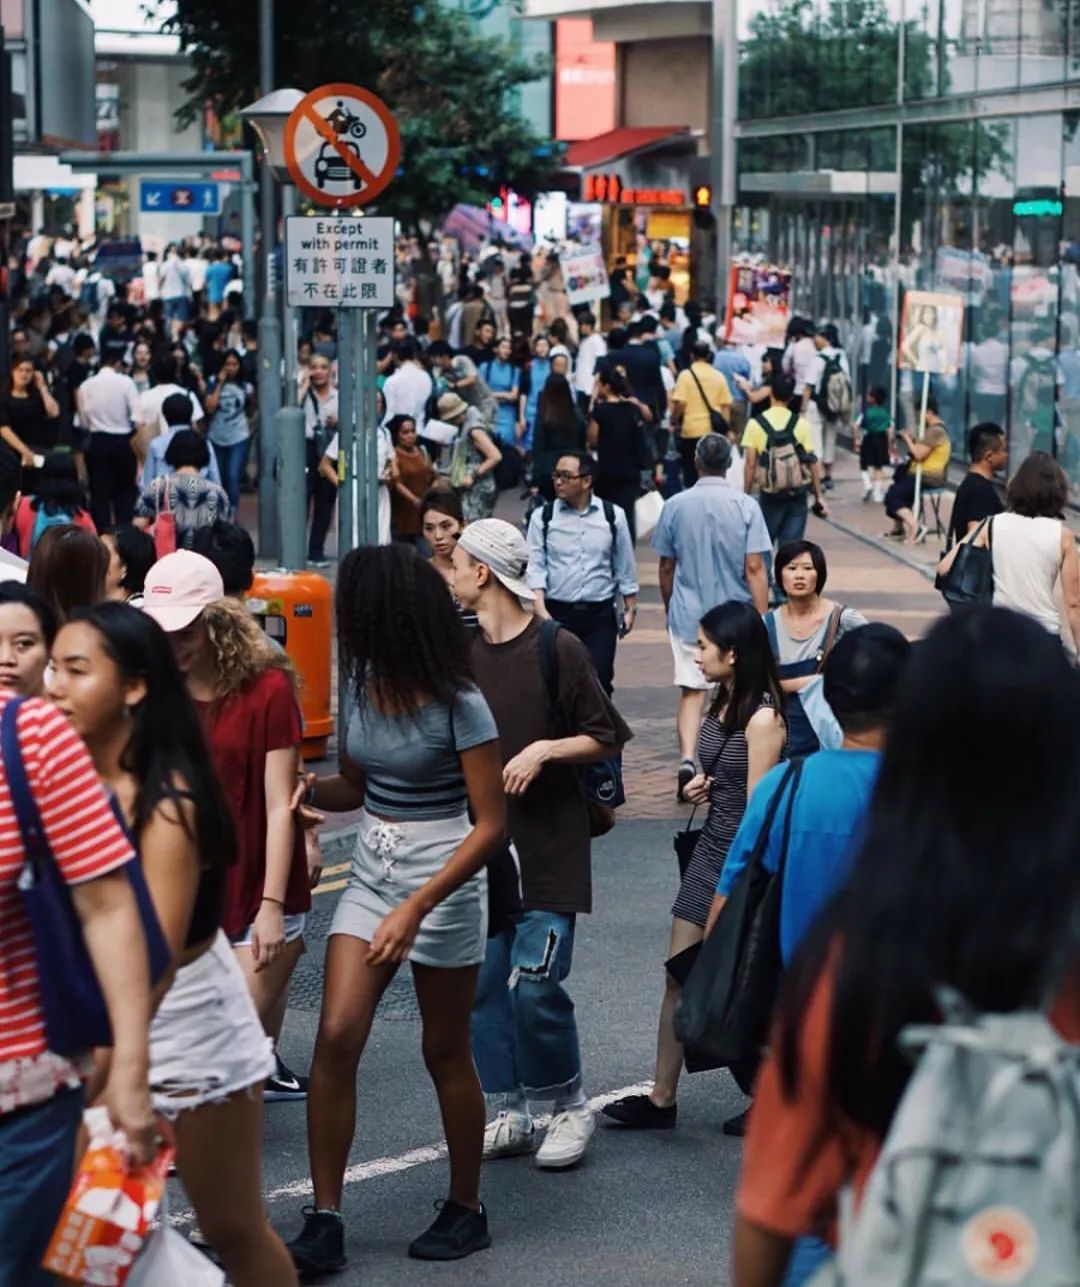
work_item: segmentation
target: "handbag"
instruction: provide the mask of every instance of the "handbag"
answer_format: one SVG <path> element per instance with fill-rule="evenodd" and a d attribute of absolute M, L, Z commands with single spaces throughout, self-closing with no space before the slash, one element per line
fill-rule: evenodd
<path fill-rule="evenodd" d="M 639 541 L 644 541 L 652 534 L 659 522 L 664 503 L 664 498 L 658 490 L 651 490 L 646 492 L 635 501 L 635 520 L 637 537 Z"/>
<path fill-rule="evenodd" d="M 722 413 L 714 409 L 709 402 L 699 379 L 690 365 L 686 368 L 694 381 L 708 413 L 711 432 L 722 435 L 726 435 L 729 427 L 727 420 Z"/>
<path fill-rule="evenodd" d="M 780 905 L 790 833 L 792 809 L 805 761 L 795 760 L 790 763 L 768 806 L 766 816 L 745 869 L 737 879 L 712 934 L 706 939 L 681 995 L 675 1018 L 675 1033 L 686 1049 L 686 1068 L 692 1072 L 720 1066 L 740 1065 L 740 1073 L 750 1080 L 755 1073 L 766 1041 L 782 969 L 780 949 Z M 762 858 L 781 802 L 790 787 L 776 872 L 766 871 Z"/>
<path fill-rule="evenodd" d="M 177 550 L 177 526 L 175 512 L 170 502 L 168 477 L 166 478 L 163 489 L 158 490 L 155 505 L 155 520 L 153 534 L 156 556 L 159 560 Z M 160 504 L 162 490 L 165 494 L 166 509 L 161 511 Z"/>
<path fill-rule="evenodd" d="M 935 586 L 950 606 L 955 608 L 972 604 L 989 604 L 993 597 L 992 518 L 987 518 L 958 545 L 951 566 L 946 573 L 936 575 Z M 987 534 L 986 547 L 975 544 L 984 527 Z"/>
<path fill-rule="evenodd" d="M 113 1043 L 107 1008 L 83 935 L 81 924 L 69 889 L 52 854 L 39 811 L 29 784 L 17 733 L 17 714 L 26 697 L 10 699 L 0 718 L 0 754 L 26 857 L 18 882 L 19 893 L 31 927 L 37 965 L 39 998 L 44 1018 L 48 1049 L 65 1058 Z M 135 858 L 121 868 L 132 885 L 148 951 L 151 985 L 158 983 L 171 965 L 171 952 L 158 921 L 139 862 Z"/>

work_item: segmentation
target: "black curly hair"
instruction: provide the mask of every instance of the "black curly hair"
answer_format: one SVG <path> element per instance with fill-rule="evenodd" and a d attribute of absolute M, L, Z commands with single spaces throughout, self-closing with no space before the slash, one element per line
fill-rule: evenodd
<path fill-rule="evenodd" d="M 390 712 L 414 712 L 429 698 L 450 705 L 461 690 L 474 682 L 468 638 L 443 577 L 406 544 L 353 549 L 342 559 L 337 580 L 335 600 L 340 663 L 356 701 L 363 703 L 371 691 L 380 709 Z"/>

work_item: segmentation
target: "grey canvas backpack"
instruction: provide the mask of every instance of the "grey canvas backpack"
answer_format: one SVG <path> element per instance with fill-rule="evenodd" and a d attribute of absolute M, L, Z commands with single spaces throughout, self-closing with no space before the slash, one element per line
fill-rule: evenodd
<path fill-rule="evenodd" d="M 1080 1048 L 1066 1043 L 1040 1012 L 974 1016 L 955 993 L 941 992 L 946 1021 L 940 1026 L 910 1026 L 900 1035 L 903 1047 L 922 1054 L 900 1103 L 856 1216 L 848 1193 L 842 1204 L 840 1246 L 834 1261 L 813 1279 L 813 1287 L 978 1287 L 988 1284 L 1021 1284 L 1025 1287 L 1076 1287 L 1080 1282 Z"/>

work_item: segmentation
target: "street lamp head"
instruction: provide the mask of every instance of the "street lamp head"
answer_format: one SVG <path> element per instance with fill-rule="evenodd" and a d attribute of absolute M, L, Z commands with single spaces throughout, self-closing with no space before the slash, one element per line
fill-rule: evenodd
<path fill-rule="evenodd" d="M 285 159 L 284 137 L 286 122 L 294 109 L 304 97 L 301 91 L 291 88 L 281 88 L 273 91 L 239 112 L 240 117 L 251 124 L 258 136 L 263 149 L 265 158 L 279 182 L 291 182 Z"/>

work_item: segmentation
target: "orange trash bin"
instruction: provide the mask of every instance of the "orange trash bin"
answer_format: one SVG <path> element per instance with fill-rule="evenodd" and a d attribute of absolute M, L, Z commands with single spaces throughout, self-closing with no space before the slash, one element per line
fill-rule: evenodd
<path fill-rule="evenodd" d="M 293 572 L 276 570 L 256 574 L 246 599 L 249 609 L 269 636 L 279 642 L 296 667 L 300 683 L 300 699 L 303 721 L 302 755 L 306 759 L 324 758 L 333 724 L 331 697 L 332 683 L 333 596 L 330 584 L 321 576 L 310 571 Z"/>

